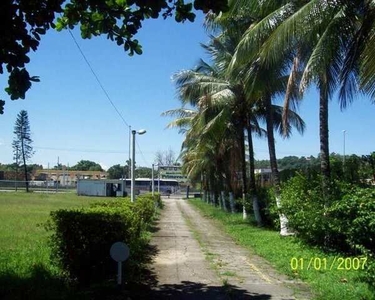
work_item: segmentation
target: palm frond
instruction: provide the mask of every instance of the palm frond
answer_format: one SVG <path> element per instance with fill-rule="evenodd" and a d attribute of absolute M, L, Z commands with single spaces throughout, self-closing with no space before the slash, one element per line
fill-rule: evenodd
<path fill-rule="evenodd" d="M 247 61 L 254 61 L 258 54 L 262 46 L 265 41 L 272 33 L 283 20 L 290 9 L 292 5 L 291 3 L 286 3 L 288 4 L 283 5 L 266 16 L 258 22 L 251 25 L 249 29 L 244 33 L 243 37 L 237 47 L 230 64 L 228 68 L 228 72 L 233 72 L 237 68 Z"/>
<path fill-rule="evenodd" d="M 282 118 L 283 128 L 287 127 L 288 118 L 289 114 L 288 114 L 291 104 L 296 102 L 291 101 L 293 97 L 295 97 L 298 90 L 297 81 L 297 75 L 300 63 L 300 58 L 299 53 L 297 50 L 297 54 L 294 59 L 293 62 L 291 70 L 286 89 L 283 108 L 283 113 Z M 284 135 L 286 135 L 286 132 L 283 132 Z"/>

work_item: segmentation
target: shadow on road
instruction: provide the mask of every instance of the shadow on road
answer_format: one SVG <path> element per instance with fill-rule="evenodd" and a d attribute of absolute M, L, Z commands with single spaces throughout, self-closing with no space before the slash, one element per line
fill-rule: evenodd
<path fill-rule="evenodd" d="M 149 286 L 140 286 L 136 287 L 134 286 L 130 293 L 132 299 L 140 299 L 144 300 L 149 299 L 172 299 L 191 300 L 193 299 L 204 300 L 238 299 L 268 300 L 271 299 L 271 295 L 263 294 L 249 293 L 248 291 L 228 284 L 221 286 L 209 286 L 205 284 L 186 281 L 184 281 L 179 284 L 169 284 L 151 287 Z"/>
<path fill-rule="evenodd" d="M 181 283 L 175 284 L 159 284 L 157 276 L 151 267 L 151 263 L 155 257 L 159 253 L 157 246 L 152 245 L 148 245 L 144 250 L 149 263 L 142 268 L 142 272 L 139 277 L 130 279 L 125 287 L 128 299 L 139 299 L 143 300 L 164 299 L 199 300 L 208 299 L 206 300 L 237 299 L 270 300 L 271 296 L 267 294 L 252 293 L 233 285 L 227 284 L 227 283 L 220 286 L 214 286 L 196 282 L 188 281 L 181 281 Z M 156 222 L 152 229 L 153 234 L 160 230 L 159 228 Z"/>

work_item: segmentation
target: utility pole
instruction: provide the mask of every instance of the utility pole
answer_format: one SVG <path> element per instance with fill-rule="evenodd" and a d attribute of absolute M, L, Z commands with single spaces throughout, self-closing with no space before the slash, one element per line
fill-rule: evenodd
<path fill-rule="evenodd" d="M 50 165 L 48 161 L 48 168 L 47 179 L 46 184 L 47 182 L 46 188 L 48 194 L 48 188 L 49 182 L 50 172 L 49 168 L 50 170 Z"/>
<path fill-rule="evenodd" d="M 131 127 L 129 124 L 129 144 L 128 159 L 129 164 L 128 167 L 128 178 L 132 177 L 131 176 L 131 172 L 130 168 L 131 164 L 131 159 L 130 161 L 131 157 L 131 136 L 132 134 Z"/>
<path fill-rule="evenodd" d="M 158 163 L 158 193 L 160 193 L 160 166 Z"/>
<path fill-rule="evenodd" d="M 132 155 L 131 172 L 131 202 L 134 202 L 135 198 L 135 190 L 134 192 L 135 186 L 135 161 L 134 163 L 135 157 L 135 136 L 136 132 L 134 129 L 132 132 Z"/>
<path fill-rule="evenodd" d="M 136 134 L 137 134 L 141 135 L 146 133 L 146 130 L 142 129 L 137 131 L 136 130 L 132 130 L 132 154 L 131 173 L 131 202 L 134 202 L 135 200 L 135 138 Z"/>
<path fill-rule="evenodd" d="M 56 175 L 57 173 L 56 184 L 56 194 L 58 191 L 59 177 L 58 173 L 59 169 L 59 157 L 58 155 L 57 164 L 57 170 Z"/>
<path fill-rule="evenodd" d="M 154 196 L 154 164 L 152 164 L 152 196 Z"/>
<path fill-rule="evenodd" d="M 66 189 L 68 184 L 70 185 L 71 182 L 70 179 L 69 164 L 68 162 L 67 166 L 67 170 L 66 168 L 67 172 L 67 176 Z"/>
<path fill-rule="evenodd" d="M 18 175 L 17 177 L 18 173 L 18 146 L 16 149 L 16 167 L 15 182 L 15 191 L 17 191 L 17 181 L 18 177 L 17 179 Z"/>
<path fill-rule="evenodd" d="M 346 134 L 346 130 L 341 131 L 343 132 L 343 167 L 344 177 L 345 175 L 345 142 Z"/>

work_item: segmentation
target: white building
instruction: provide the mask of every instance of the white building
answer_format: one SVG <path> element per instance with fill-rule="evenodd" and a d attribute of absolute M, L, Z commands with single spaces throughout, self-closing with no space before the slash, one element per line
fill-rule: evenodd
<path fill-rule="evenodd" d="M 90 196 L 113 197 L 124 197 L 124 188 L 123 184 L 121 180 L 108 180 L 110 179 L 102 180 L 98 180 L 82 179 L 77 181 L 77 194 L 84 196 Z"/>

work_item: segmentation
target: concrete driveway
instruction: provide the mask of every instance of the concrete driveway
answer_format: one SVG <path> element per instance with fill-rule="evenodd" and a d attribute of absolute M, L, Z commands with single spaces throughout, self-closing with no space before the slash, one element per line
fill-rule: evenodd
<path fill-rule="evenodd" d="M 158 229 L 154 234 L 151 243 L 156 250 L 156 254 L 153 259 L 150 271 L 156 279 L 156 283 L 149 287 L 148 292 L 141 298 L 146 299 L 252 299 L 261 300 L 275 299 L 279 300 L 310 299 L 310 294 L 307 287 L 303 284 L 292 281 L 276 272 L 266 261 L 238 245 L 227 235 L 216 226 L 213 221 L 202 217 L 187 201 L 172 194 L 170 198 L 164 198 L 165 207 L 157 225 Z"/>

